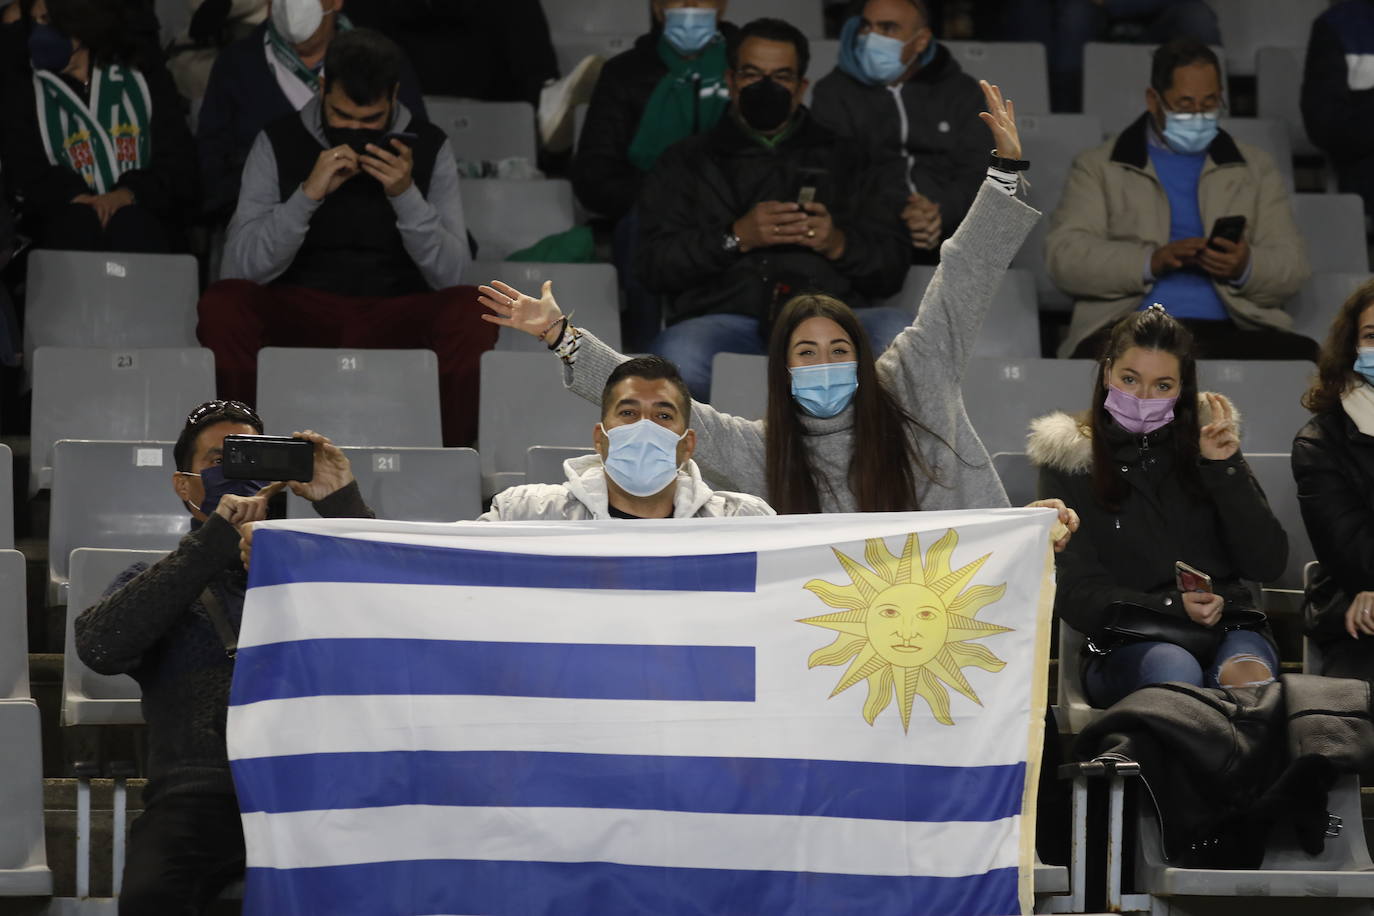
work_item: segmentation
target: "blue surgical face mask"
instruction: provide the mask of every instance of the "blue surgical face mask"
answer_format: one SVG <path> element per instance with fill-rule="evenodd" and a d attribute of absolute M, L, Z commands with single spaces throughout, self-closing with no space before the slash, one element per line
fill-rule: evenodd
<path fill-rule="evenodd" d="M 842 412 L 852 401 L 858 386 L 856 361 L 829 363 L 791 368 L 791 391 L 794 398 L 807 413 L 818 418 L 831 418 Z"/>
<path fill-rule="evenodd" d="M 670 8 L 664 12 L 664 36 L 669 43 L 679 54 L 686 55 L 696 54 L 706 47 L 717 33 L 716 13 L 715 9 L 699 7 Z"/>
<path fill-rule="evenodd" d="M 38 24 L 33 26 L 28 39 L 28 47 L 32 65 L 35 70 L 44 70 L 58 73 L 65 69 L 70 61 L 73 51 L 72 41 L 50 24 Z"/>
<path fill-rule="evenodd" d="M 207 517 L 214 513 L 222 497 L 228 494 L 243 496 L 252 496 L 271 482 L 225 478 L 222 465 L 211 465 L 198 474 L 193 472 L 180 472 L 189 476 L 195 476 L 201 479 L 204 491 L 204 497 L 198 509 Z"/>
<path fill-rule="evenodd" d="M 857 41 L 856 49 L 861 69 L 868 78 L 876 83 L 887 84 L 896 80 L 907 70 L 908 64 L 902 60 L 902 56 L 907 43 L 894 38 L 871 31 L 860 35 Z"/>
<path fill-rule="evenodd" d="M 1357 355 L 1353 367 L 1369 384 L 1374 385 L 1374 348 L 1368 347 L 1359 347 L 1357 351 Z"/>
<path fill-rule="evenodd" d="M 1216 137 L 1219 129 L 1219 112 L 1199 113 L 1181 113 L 1166 110 L 1163 137 L 1170 148 L 1179 153 L 1196 154 L 1205 151 Z"/>
<path fill-rule="evenodd" d="M 634 423 L 603 429 L 609 441 L 607 454 L 603 461 L 607 474 L 626 493 L 639 497 L 649 497 L 661 492 L 674 481 L 678 470 L 677 445 L 683 437 L 650 419 L 643 419 Z"/>

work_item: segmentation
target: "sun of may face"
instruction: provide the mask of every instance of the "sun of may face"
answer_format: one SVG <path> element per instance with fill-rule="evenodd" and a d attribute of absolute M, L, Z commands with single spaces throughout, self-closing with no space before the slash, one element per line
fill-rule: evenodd
<path fill-rule="evenodd" d="M 837 611 L 798 621 L 837 632 L 835 642 L 812 653 L 807 666 L 850 664 L 831 694 L 832 698 L 862 680 L 868 681 L 868 696 L 862 712 L 870 726 L 896 695 L 904 730 L 908 730 L 915 695 L 923 697 L 938 722 L 953 726 L 947 684 L 980 706 L 981 702 L 961 670 L 972 665 L 996 673 L 1006 665 L 985 647 L 969 641 L 1011 630 L 976 619 L 978 611 L 1002 598 L 1006 585 L 969 585 L 990 554 L 952 571 L 949 562 L 959 538 L 952 528 L 929 549 L 922 561 L 918 535 L 910 534 L 899 557 L 890 553 L 881 537 L 866 541 L 864 566 L 836 550 L 832 551 L 852 582 L 844 586 L 816 579 L 803 586 Z"/>

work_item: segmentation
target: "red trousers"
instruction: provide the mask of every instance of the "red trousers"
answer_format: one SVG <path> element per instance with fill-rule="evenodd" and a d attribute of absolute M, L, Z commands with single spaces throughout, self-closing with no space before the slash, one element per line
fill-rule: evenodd
<path fill-rule="evenodd" d="M 371 298 L 343 296 L 307 288 L 266 286 L 243 280 L 224 280 L 211 285 L 199 299 L 197 335 L 201 343 L 215 353 L 218 396 L 255 403 L 258 349 L 265 346 L 375 349 L 432 349 L 438 361 L 443 441 L 446 446 L 469 446 L 476 440 L 481 354 L 494 346 L 498 327 L 481 319 L 476 287 L 462 286 L 396 298 Z"/>

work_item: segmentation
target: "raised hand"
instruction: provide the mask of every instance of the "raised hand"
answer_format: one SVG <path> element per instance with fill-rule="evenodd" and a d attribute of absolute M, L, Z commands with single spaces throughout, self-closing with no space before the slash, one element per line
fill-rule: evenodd
<path fill-rule="evenodd" d="M 328 438 L 311 430 L 294 432 L 292 437 L 311 442 L 314 447 L 314 464 L 312 480 L 305 483 L 292 481 L 288 485 L 296 495 L 314 502 L 325 498 L 353 482 L 354 478 L 349 460 L 339 447 L 335 446 Z"/>
<path fill-rule="evenodd" d="M 1202 457 L 1209 460 L 1227 460 L 1239 450 L 1239 441 L 1234 420 L 1234 412 L 1228 400 L 1216 394 L 1209 393 L 1205 395 L 1211 414 L 1211 422 L 1201 428 L 1200 433 L 1199 448 Z"/>
<path fill-rule="evenodd" d="M 1022 150 L 1015 118 L 1014 105 L 1010 99 L 1004 100 L 999 87 L 990 84 L 985 80 L 979 80 L 989 110 L 978 115 L 992 130 L 996 144 L 995 154 L 1001 158 L 1018 160 L 1022 158 Z"/>
<path fill-rule="evenodd" d="M 498 280 L 493 280 L 490 286 L 484 285 L 479 287 L 479 302 L 495 314 L 482 314 L 482 318 L 491 323 L 521 331 L 551 343 L 543 335 L 551 336 L 559 330 L 557 326 L 563 315 L 552 294 L 552 281 L 544 281 L 540 298 L 531 297 Z"/>

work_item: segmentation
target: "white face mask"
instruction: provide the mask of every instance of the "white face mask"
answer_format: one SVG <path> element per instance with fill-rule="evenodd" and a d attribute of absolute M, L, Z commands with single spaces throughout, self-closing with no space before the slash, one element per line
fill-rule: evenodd
<path fill-rule="evenodd" d="M 608 440 L 608 451 L 603 463 L 608 475 L 625 492 L 637 497 L 650 497 L 660 492 L 675 480 L 678 467 L 676 456 L 677 445 L 686 434 L 681 436 L 645 417 L 637 422 L 603 430 Z"/>
<path fill-rule="evenodd" d="M 280 36 L 292 44 L 301 44 L 310 38 L 318 29 L 323 21 L 324 13 L 319 0 L 272 0 L 271 21 Z"/>

